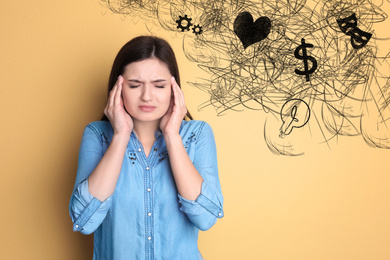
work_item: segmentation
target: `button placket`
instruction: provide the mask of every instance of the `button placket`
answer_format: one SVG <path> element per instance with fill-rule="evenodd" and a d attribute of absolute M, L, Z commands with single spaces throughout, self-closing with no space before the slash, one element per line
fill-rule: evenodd
<path fill-rule="evenodd" d="M 153 199 L 154 193 L 152 192 L 153 182 L 153 167 L 158 161 L 158 155 L 160 151 L 160 147 L 163 140 L 161 134 L 156 140 L 148 157 L 146 157 L 142 144 L 137 138 L 133 139 L 134 145 L 136 151 L 138 162 L 142 165 L 144 178 L 144 204 L 145 232 L 146 254 L 148 259 L 154 259 L 154 230 L 153 225 L 154 221 L 153 204 Z"/>
<path fill-rule="evenodd" d="M 153 245 L 152 241 L 153 237 L 153 220 L 152 215 L 153 195 L 151 191 L 152 183 L 151 169 L 148 164 L 148 161 L 144 168 L 145 187 L 147 187 L 145 190 L 145 221 L 146 225 L 145 230 L 145 235 L 147 240 L 147 244 L 146 246 L 147 250 L 147 254 L 151 256 L 151 259 L 153 259 L 154 252 L 153 251 Z"/>

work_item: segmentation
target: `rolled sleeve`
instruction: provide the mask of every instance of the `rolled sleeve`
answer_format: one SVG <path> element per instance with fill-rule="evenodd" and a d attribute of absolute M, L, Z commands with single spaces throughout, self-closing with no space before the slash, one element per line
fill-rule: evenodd
<path fill-rule="evenodd" d="M 91 124 L 89 124 L 84 131 L 80 147 L 77 174 L 75 184 L 69 204 L 69 213 L 73 222 L 73 231 L 79 231 L 84 234 L 89 234 L 95 231 L 103 221 L 112 204 L 111 197 L 102 202 L 89 193 L 88 184 L 88 178 L 100 161 L 105 151 L 107 144 L 101 139 L 105 137 L 105 134 Z"/>
<path fill-rule="evenodd" d="M 178 194 L 180 205 L 181 205 L 180 210 L 184 212 L 188 216 L 192 223 L 196 226 L 201 230 L 207 230 L 213 226 L 218 218 L 223 218 L 224 214 L 222 206 L 218 197 L 207 184 L 203 182 L 202 187 L 201 193 L 195 201 L 185 199 Z"/>
<path fill-rule="evenodd" d="M 221 218 L 225 215 L 224 214 L 220 199 L 219 199 L 217 194 L 207 183 L 203 183 L 201 193 L 196 200 L 197 204 L 198 203 L 217 218 Z"/>
<path fill-rule="evenodd" d="M 211 127 L 205 122 L 203 126 L 199 132 L 196 145 L 196 151 L 195 158 L 193 162 L 195 167 L 202 177 L 203 181 L 200 194 L 195 201 L 185 199 L 179 195 L 180 210 L 185 213 L 194 225 L 201 230 L 207 230 L 213 226 L 219 218 L 224 217 L 223 204 L 223 199 L 218 174 L 216 147 L 213 133 Z"/>
<path fill-rule="evenodd" d="M 90 234 L 95 231 L 102 222 L 111 206 L 112 202 L 111 197 L 102 202 L 96 198 L 91 195 L 88 190 L 88 180 L 86 180 L 80 184 L 75 191 L 72 199 L 73 201 L 70 214 L 73 222 L 73 231 L 79 231 L 84 234 Z"/>

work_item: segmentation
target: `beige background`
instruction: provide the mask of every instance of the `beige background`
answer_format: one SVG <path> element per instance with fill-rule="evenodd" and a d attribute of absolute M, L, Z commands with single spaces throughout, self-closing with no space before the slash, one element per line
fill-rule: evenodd
<path fill-rule="evenodd" d="M 0 180 L 0 259 L 92 259 L 92 237 L 73 232 L 68 210 L 68 204 L 76 172 L 78 147 L 83 129 L 87 123 L 99 119 L 105 103 L 107 78 L 114 57 L 121 46 L 131 38 L 146 33 L 143 23 L 134 24 L 131 20 L 108 12 L 97 0 L 81 1 L 4 1 L 0 1 L 0 117 L 1 121 Z M 196 119 L 206 120 L 213 127 L 218 144 L 220 176 L 225 202 L 225 216 L 209 231 L 200 233 L 199 248 L 206 259 L 318 260 L 322 259 L 345 260 L 390 259 L 390 174 L 388 170 L 389 150 L 369 148 L 360 137 L 341 137 L 326 146 L 313 142 L 302 157 L 285 157 L 273 155 L 266 146 L 263 138 L 264 114 L 256 111 L 230 112 L 218 118 L 212 107 L 199 111 L 196 107 L 208 99 L 206 93 L 184 84 L 203 72 L 184 57 L 180 40 L 172 38 L 169 33 L 159 32 L 155 34 L 164 37 L 175 47 L 182 73 L 183 85 L 188 107 Z M 373 29 L 388 38 L 390 22 L 386 21 Z M 382 50 L 388 51 L 389 41 L 382 41 Z"/>

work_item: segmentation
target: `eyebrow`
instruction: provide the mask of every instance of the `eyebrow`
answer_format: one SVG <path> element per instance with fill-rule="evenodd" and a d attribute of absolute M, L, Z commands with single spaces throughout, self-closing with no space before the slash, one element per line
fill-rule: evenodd
<path fill-rule="evenodd" d="M 152 83 L 156 83 L 165 82 L 168 80 L 162 79 L 155 79 L 157 80 L 153 80 Z M 143 83 L 142 81 L 135 79 L 130 79 L 127 81 L 131 82 L 138 83 Z"/>

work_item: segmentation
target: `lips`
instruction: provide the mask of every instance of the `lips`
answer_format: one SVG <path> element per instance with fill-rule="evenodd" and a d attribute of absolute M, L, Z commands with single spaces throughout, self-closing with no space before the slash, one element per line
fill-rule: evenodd
<path fill-rule="evenodd" d="M 141 105 L 140 104 L 139 109 L 144 112 L 149 112 L 153 111 L 156 107 L 155 106 L 147 105 Z"/>

